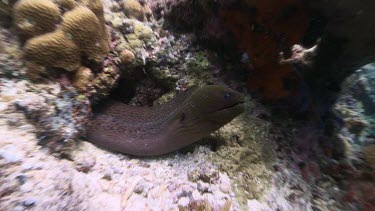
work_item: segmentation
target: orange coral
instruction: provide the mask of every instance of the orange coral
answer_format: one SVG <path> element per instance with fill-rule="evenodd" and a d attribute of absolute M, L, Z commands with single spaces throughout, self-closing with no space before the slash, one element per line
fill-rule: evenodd
<path fill-rule="evenodd" d="M 259 91 L 263 98 L 270 100 L 295 94 L 293 87 L 286 87 L 285 81 L 293 82 L 290 86 L 298 82 L 297 77 L 289 64 L 280 65 L 278 61 L 280 51 L 288 50 L 294 44 L 300 42 L 307 28 L 308 22 L 308 14 L 301 0 L 281 0 L 276 2 L 271 0 L 255 1 L 257 0 L 243 0 L 243 6 L 233 9 L 221 9 L 220 16 L 235 38 L 237 43 L 238 47 L 247 53 L 252 63 L 254 69 L 251 75 L 248 79 L 248 86 L 251 91 Z"/>

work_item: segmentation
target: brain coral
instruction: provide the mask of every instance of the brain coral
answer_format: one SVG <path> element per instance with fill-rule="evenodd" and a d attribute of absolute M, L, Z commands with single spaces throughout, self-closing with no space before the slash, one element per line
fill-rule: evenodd
<path fill-rule="evenodd" d="M 43 34 L 52 31 L 56 28 L 56 24 L 61 20 L 60 12 L 58 6 L 51 1 L 47 0 L 19 0 L 14 6 L 14 17 L 15 23 L 21 34 L 27 38 Z"/>
<path fill-rule="evenodd" d="M 71 71 L 75 70 L 80 67 L 80 54 L 79 47 L 70 39 L 66 36 L 64 32 L 60 30 L 56 30 L 56 31 L 32 38 L 28 40 L 24 48 L 24 52 L 26 59 L 35 63 L 42 66 L 46 66 L 62 68 L 66 70 Z"/>
<path fill-rule="evenodd" d="M 82 66 L 78 69 L 73 78 L 72 85 L 75 87 L 80 91 L 86 91 L 90 83 L 94 78 L 94 75 L 90 69 Z"/>
<path fill-rule="evenodd" d="M 29 37 L 40 35 L 27 41 L 24 50 L 25 58 L 34 63 L 42 66 L 63 68 L 70 71 L 78 69 L 80 65 L 82 56 L 91 60 L 102 61 L 109 50 L 109 34 L 105 24 L 103 6 L 99 0 L 83 0 L 79 1 L 69 0 L 60 0 L 56 2 L 65 12 L 62 18 L 61 17 L 58 6 L 48 0 L 19 0 L 15 6 L 15 18 L 18 28 L 25 29 L 20 33 L 25 34 Z M 31 22 L 36 24 L 26 27 L 24 22 Z M 60 19 L 62 19 L 61 25 L 56 26 Z"/>
<path fill-rule="evenodd" d="M 83 6 L 80 6 L 66 13 L 65 13 L 61 29 L 80 47 L 82 53 L 90 59 L 100 61 L 104 57 L 107 52 L 103 51 L 101 44 L 101 33 L 98 33 L 98 29 L 100 28 L 100 24 L 98 19 L 94 13 L 88 8 Z"/>
<path fill-rule="evenodd" d="M 140 21 L 143 21 L 145 18 L 145 14 L 143 6 L 136 0 L 123 0 L 123 6 L 125 15 L 130 18 L 134 18 Z"/>
<path fill-rule="evenodd" d="M 81 3 L 89 8 L 95 14 L 99 21 L 100 25 L 98 30 L 102 39 L 101 38 L 100 45 L 104 53 L 109 51 L 109 33 L 105 24 L 103 6 L 100 0 L 81 0 Z"/>
<path fill-rule="evenodd" d="M 58 0 L 57 2 L 60 7 L 64 9 L 62 10 L 69 11 L 67 10 L 71 10 L 78 4 L 73 0 Z"/>

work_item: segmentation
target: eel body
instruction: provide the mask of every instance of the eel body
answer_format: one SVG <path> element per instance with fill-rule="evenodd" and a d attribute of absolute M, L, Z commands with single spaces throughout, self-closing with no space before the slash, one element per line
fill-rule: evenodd
<path fill-rule="evenodd" d="M 181 93 L 167 103 L 158 106 L 150 107 L 137 107 L 129 106 L 120 102 L 111 102 L 92 118 L 87 130 L 87 137 L 88 141 L 105 148 L 126 154 L 142 156 L 152 156 L 165 154 L 177 150 L 197 141 L 213 132 L 229 122 L 244 111 L 245 108 L 243 95 L 223 86 L 211 85 L 201 87 L 192 87 Z"/>

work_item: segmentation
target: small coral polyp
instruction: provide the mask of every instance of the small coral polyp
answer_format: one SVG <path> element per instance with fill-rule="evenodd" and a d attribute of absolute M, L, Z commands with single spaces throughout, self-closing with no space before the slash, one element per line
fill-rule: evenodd
<path fill-rule="evenodd" d="M 72 82 L 75 88 L 76 87 L 79 91 L 83 92 L 87 90 L 87 84 L 91 82 L 94 78 L 94 76 L 92 72 L 89 68 L 82 66 L 77 71 L 74 77 Z"/>
<path fill-rule="evenodd" d="M 103 6 L 99 0 L 95 0 L 91 1 L 83 0 L 77 2 L 70 0 L 63 0 L 55 3 L 50 0 L 19 0 L 14 7 L 14 11 L 15 23 L 20 32 L 20 35 L 27 39 L 24 49 L 25 58 L 30 62 L 43 66 L 48 67 L 62 68 L 69 71 L 77 70 L 81 65 L 81 57 L 98 62 L 101 62 L 107 54 L 109 50 L 109 35 L 104 20 Z M 65 12 L 61 18 L 59 7 Z"/>

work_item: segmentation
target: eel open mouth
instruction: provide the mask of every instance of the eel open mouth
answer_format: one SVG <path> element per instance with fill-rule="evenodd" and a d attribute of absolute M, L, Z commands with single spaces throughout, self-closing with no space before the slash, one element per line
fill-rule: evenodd
<path fill-rule="evenodd" d="M 217 111 L 219 111 L 226 110 L 240 106 L 244 106 L 245 102 L 246 101 L 241 101 L 239 102 L 238 102 L 230 106 L 225 107 Z"/>

